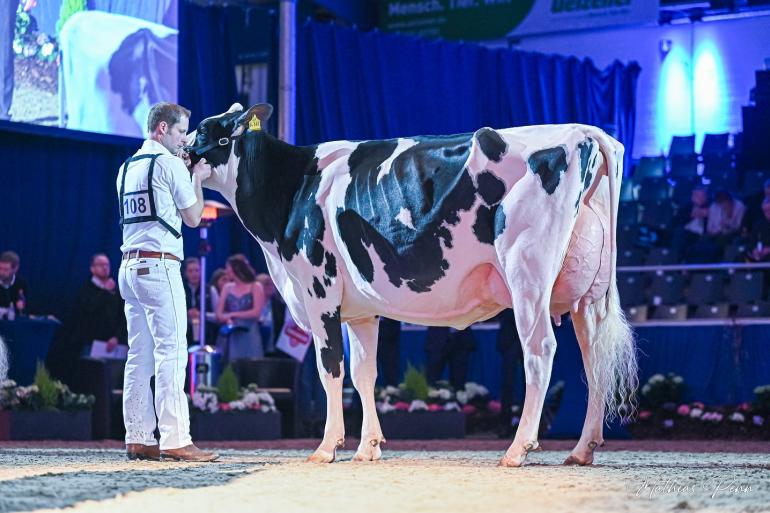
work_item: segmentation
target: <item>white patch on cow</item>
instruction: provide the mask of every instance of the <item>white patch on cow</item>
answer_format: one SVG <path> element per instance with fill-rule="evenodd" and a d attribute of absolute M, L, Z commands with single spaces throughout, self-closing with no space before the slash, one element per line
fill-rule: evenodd
<path fill-rule="evenodd" d="M 392 154 L 380 165 L 380 169 L 377 178 L 377 182 L 379 185 L 380 180 L 390 172 L 393 161 L 402 153 L 408 149 L 418 144 L 418 141 L 411 139 L 404 139 L 400 138 L 396 148 Z"/>
<path fill-rule="evenodd" d="M 323 143 L 318 145 L 315 155 L 318 160 L 317 168 L 321 171 L 327 168 L 331 164 L 342 159 L 352 153 L 360 144 L 360 142 L 350 141 L 332 141 L 334 142 Z"/>
<path fill-rule="evenodd" d="M 395 220 L 399 221 L 406 226 L 413 230 L 416 230 L 413 224 L 411 212 L 403 206 L 400 210 L 399 214 L 395 216 Z"/>

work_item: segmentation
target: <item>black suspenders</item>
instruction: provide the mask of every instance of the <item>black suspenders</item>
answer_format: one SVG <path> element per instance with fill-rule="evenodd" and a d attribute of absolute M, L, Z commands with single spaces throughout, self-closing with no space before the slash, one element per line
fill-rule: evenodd
<path fill-rule="evenodd" d="M 152 183 L 155 161 L 161 154 L 146 154 L 144 155 L 134 156 L 126 160 L 123 166 L 119 196 L 120 208 L 120 225 L 157 221 L 171 233 L 175 238 L 180 238 L 181 234 L 157 214 L 154 199 L 154 195 Z M 125 191 L 125 181 L 129 163 L 148 158 L 150 159 L 150 163 L 147 182 L 147 189 L 126 194 Z M 149 214 L 134 216 L 128 219 L 125 218 L 125 212 L 127 205 L 131 210 L 135 210 L 136 205 L 136 201 L 142 201 L 146 196 L 147 200 L 148 206 L 140 205 L 145 208 L 149 207 Z M 129 196 L 135 196 L 139 199 L 132 198 Z M 140 213 L 143 213 L 140 207 Z"/>

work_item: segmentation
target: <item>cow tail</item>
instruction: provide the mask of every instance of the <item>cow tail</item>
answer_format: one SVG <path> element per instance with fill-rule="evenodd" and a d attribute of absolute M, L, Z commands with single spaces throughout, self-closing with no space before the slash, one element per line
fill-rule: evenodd
<path fill-rule="evenodd" d="M 612 420 L 617 416 L 624 422 L 629 421 L 635 413 L 637 404 L 636 393 L 638 386 L 638 371 L 635 335 L 621 307 L 617 284 L 616 270 L 617 264 L 617 224 L 621 182 L 623 173 L 623 160 L 624 148 L 620 143 L 600 130 L 596 129 L 596 135 L 605 161 L 610 193 L 610 228 L 611 254 L 610 259 L 611 271 L 608 291 L 602 299 L 587 307 L 587 321 L 594 326 L 590 349 L 589 358 L 592 376 L 587 376 L 597 393 L 597 400 L 604 400 L 606 421 Z"/>

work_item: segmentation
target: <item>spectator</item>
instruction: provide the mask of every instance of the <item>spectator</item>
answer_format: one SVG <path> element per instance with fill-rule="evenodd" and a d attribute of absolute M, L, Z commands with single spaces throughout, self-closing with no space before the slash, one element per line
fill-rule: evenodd
<path fill-rule="evenodd" d="M 750 262 L 766 262 L 770 261 L 770 196 L 763 201 L 761 206 L 763 215 L 762 219 L 757 219 L 753 224 L 748 236 L 750 246 L 747 257 Z"/>
<path fill-rule="evenodd" d="M 673 252 L 687 262 L 700 261 L 708 261 L 700 258 L 705 249 L 709 254 L 713 252 L 712 244 L 707 238 L 706 230 L 709 212 L 709 201 L 708 192 L 705 187 L 700 186 L 693 189 L 689 205 L 681 207 L 673 221 L 674 229 L 672 236 L 672 248 Z"/>
<path fill-rule="evenodd" d="M 260 283 L 256 281 L 256 274 L 243 255 L 234 255 L 227 259 L 226 270 L 227 276 L 233 281 L 224 286 L 216 310 L 217 319 L 223 324 L 217 343 L 217 347 L 223 355 L 223 361 L 227 362 L 242 358 L 259 358 L 264 357 L 264 347 L 258 321 L 259 316 L 266 301 L 264 289 Z"/>
<path fill-rule="evenodd" d="M 428 381 L 432 384 L 441 379 L 444 368 L 448 363 L 449 369 L 449 382 L 456 389 L 464 388 L 466 382 L 470 353 L 476 349 L 476 341 L 469 327 L 463 330 L 451 330 L 447 327 L 431 326 L 427 331 L 425 347 L 426 357 L 426 372 Z"/>
<path fill-rule="evenodd" d="M 111 262 L 105 254 L 100 253 L 92 256 L 90 262 L 91 276 L 82 286 L 77 295 L 72 311 L 59 330 L 47 358 L 47 365 L 54 376 L 71 386 L 76 386 L 77 372 L 77 364 L 80 356 L 90 356 L 92 343 L 96 340 L 107 342 L 107 350 L 112 351 L 120 344 L 127 345 L 127 332 L 123 300 L 118 292 L 115 280 L 111 277 Z"/>
<path fill-rule="evenodd" d="M 0 256 L 0 308 L 13 308 L 17 314 L 26 313 L 28 301 L 28 285 L 26 281 L 18 275 L 20 260 L 19 255 L 12 251 L 5 251 Z"/>
<path fill-rule="evenodd" d="M 739 233 L 745 210 L 744 204 L 739 200 L 733 197 L 731 193 L 725 190 L 721 190 L 716 195 L 714 203 L 710 206 L 708 215 L 707 230 L 708 234 L 715 239 L 718 245 L 722 247 L 732 240 Z"/>
<path fill-rule="evenodd" d="M 765 200 L 770 199 L 770 178 L 764 182 L 763 191 L 746 198 L 746 212 L 744 217 L 743 226 L 747 232 L 751 230 L 755 222 L 760 221 L 764 219 L 763 210 L 763 204 Z"/>
<path fill-rule="evenodd" d="M 262 285 L 265 295 L 265 303 L 263 307 L 258 320 L 261 327 L 265 350 L 265 354 L 274 354 L 276 350 L 275 345 L 278 336 L 273 337 L 281 328 L 281 326 L 275 327 L 273 319 L 274 308 L 275 304 L 273 300 L 277 293 L 276 288 L 269 274 L 265 273 L 261 273 L 256 276 L 256 281 Z M 281 317 L 280 321 L 283 321 L 283 317 Z"/>
<path fill-rule="evenodd" d="M 525 378 L 523 364 L 523 352 L 515 321 L 513 309 L 506 309 L 497 316 L 500 323 L 496 346 L 501 356 L 501 388 L 500 395 L 501 401 L 500 424 L 498 434 L 501 438 L 508 438 L 513 435 L 514 428 L 512 424 L 513 412 L 512 408 L 516 404 L 522 404 L 525 393 Z"/>
<path fill-rule="evenodd" d="M 381 316 L 379 324 L 377 354 L 377 358 L 381 371 L 380 376 L 384 385 L 397 387 L 401 380 L 400 364 L 401 330 L 402 326 L 400 321 L 391 319 Z"/>
<path fill-rule="evenodd" d="M 217 268 L 212 274 L 209 280 L 208 285 L 210 291 L 212 304 L 215 308 L 218 303 L 221 293 L 224 287 L 229 281 L 229 279 L 224 268 Z"/>
<path fill-rule="evenodd" d="M 183 263 L 183 273 L 187 312 L 188 324 L 187 334 L 188 346 L 199 343 L 200 303 L 201 271 L 200 260 L 196 257 L 187 257 Z M 205 299 L 206 303 L 206 329 L 205 342 L 212 343 L 215 341 L 218 329 L 216 322 L 216 316 L 213 309 L 210 290 Z"/>

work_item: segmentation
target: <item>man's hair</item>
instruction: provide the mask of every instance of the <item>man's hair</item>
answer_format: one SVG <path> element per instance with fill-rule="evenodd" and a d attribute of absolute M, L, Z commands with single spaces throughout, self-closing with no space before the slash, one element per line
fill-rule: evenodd
<path fill-rule="evenodd" d="M 182 268 L 186 270 L 186 269 L 189 265 L 194 263 L 200 265 L 200 259 L 197 257 L 192 256 L 185 258 L 183 262 L 182 263 Z"/>
<path fill-rule="evenodd" d="M 109 257 L 104 253 L 97 253 L 93 255 L 92 255 L 90 259 L 89 265 L 92 266 L 94 265 L 95 261 L 98 257 L 104 257 L 108 259 L 109 261 Z"/>
<path fill-rule="evenodd" d="M 20 261 L 18 254 L 14 252 L 9 250 L 10 251 L 4 251 L 0 256 L 0 262 L 10 263 L 13 268 L 18 268 Z"/>
<path fill-rule="evenodd" d="M 189 119 L 191 111 L 179 105 L 165 102 L 161 102 L 152 106 L 148 115 L 148 121 L 147 126 L 149 134 L 153 132 L 161 122 L 166 122 L 170 127 L 180 122 L 182 117 L 186 117 Z"/>

